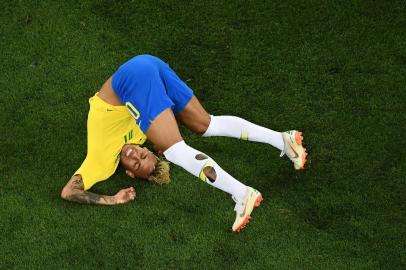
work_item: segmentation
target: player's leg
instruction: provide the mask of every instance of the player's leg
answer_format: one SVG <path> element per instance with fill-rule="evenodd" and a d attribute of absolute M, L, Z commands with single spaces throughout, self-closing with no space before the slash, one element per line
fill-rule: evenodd
<path fill-rule="evenodd" d="M 239 231 L 248 221 L 253 208 L 258 205 L 262 199 L 262 195 L 258 191 L 243 184 L 230 175 L 225 171 L 212 159 L 206 154 L 191 147 L 184 142 L 179 131 L 175 117 L 171 109 L 168 108 L 159 114 L 151 123 L 146 133 L 149 140 L 156 145 L 158 149 L 162 150 L 166 158 L 171 162 L 183 168 L 190 173 L 199 178 L 203 181 L 219 189 L 231 194 L 236 203 L 236 208 L 237 216 L 233 226 L 233 231 Z"/>
<path fill-rule="evenodd" d="M 301 132 L 296 131 L 278 132 L 252 123 L 239 117 L 233 116 L 217 116 L 209 115 L 194 95 L 193 97 L 183 110 L 179 112 L 178 119 L 188 128 L 194 132 L 205 137 L 216 136 L 223 136 L 269 144 L 282 151 L 281 157 L 284 153 L 291 159 L 294 164 L 295 169 L 303 169 L 305 164 L 307 155 L 306 150 L 302 145 L 303 138 Z"/>
<path fill-rule="evenodd" d="M 306 161 L 306 151 L 302 146 L 302 137 L 300 132 L 294 131 L 285 132 L 283 133 L 259 126 L 239 117 L 231 116 L 210 116 L 203 107 L 194 95 L 192 90 L 188 87 L 166 63 L 159 61 L 161 76 L 165 84 L 166 92 L 168 96 L 174 104 L 173 111 L 181 122 L 188 128 L 197 134 L 201 134 L 206 137 L 213 136 L 224 136 L 258 142 L 267 143 L 282 151 L 282 156 L 285 152 L 292 161 L 296 169 L 303 169 Z"/>

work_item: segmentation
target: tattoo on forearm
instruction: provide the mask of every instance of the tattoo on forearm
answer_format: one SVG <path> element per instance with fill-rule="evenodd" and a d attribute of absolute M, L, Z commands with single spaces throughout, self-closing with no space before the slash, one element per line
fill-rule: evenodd
<path fill-rule="evenodd" d="M 85 191 L 83 191 L 81 192 L 73 193 L 70 197 L 69 195 L 69 200 L 81 203 L 96 204 L 100 204 L 104 199 L 105 203 L 107 201 L 104 195 L 101 195 Z"/>
<path fill-rule="evenodd" d="M 107 197 L 108 196 L 93 193 L 86 191 L 82 190 L 84 189 L 84 185 L 82 179 L 79 178 L 72 181 L 72 189 L 77 190 L 81 190 L 70 195 L 68 199 L 72 201 L 80 203 L 95 204 L 104 204 L 108 202 Z"/>

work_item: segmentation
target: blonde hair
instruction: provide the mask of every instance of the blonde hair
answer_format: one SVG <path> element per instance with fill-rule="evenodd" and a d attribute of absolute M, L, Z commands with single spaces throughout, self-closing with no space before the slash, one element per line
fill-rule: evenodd
<path fill-rule="evenodd" d="M 155 169 L 148 178 L 148 181 L 151 182 L 162 185 L 163 184 L 169 184 L 171 180 L 170 177 L 170 172 L 169 174 L 170 169 L 169 162 L 157 156 L 156 157 L 158 161 L 155 167 Z"/>

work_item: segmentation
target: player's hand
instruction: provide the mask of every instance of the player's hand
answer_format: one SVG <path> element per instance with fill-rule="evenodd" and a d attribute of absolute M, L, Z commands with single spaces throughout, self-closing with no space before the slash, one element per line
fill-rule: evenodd
<path fill-rule="evenodd" d="M 136 192 L 134 188 L 132 187 L 128 187 L 130 188 L 123 189 L 117 192 L 114 196 L 116 204 L 121 204 L 129 202 L 134 200 L 136 196 Z"/>

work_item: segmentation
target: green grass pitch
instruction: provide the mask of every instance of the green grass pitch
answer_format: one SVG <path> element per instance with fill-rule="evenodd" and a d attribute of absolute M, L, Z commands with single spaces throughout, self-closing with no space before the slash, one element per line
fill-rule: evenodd
<path fill-rule="evenodd" d="M 128 0 L 62 1 L 4 1 L 0 2 L 0 53 L 1 65 L 0 90 L 0 269 L 406 269 L 406 187 L 405 180 L 406 118 L 406 2 L 402 0 L 328 1 L 319 0 L 233 1 L 132 1 Z M 86 122 L 89 99 L 122 62 L 140 53 L 154 54 L 170 63 L 179 76 L 189 84 L 210 114 L 233 114 L 276 130 L 298 129 L 303 131 L 310 160 L 305 171 L 297 173 L 290 162 L 270 146 L 226 138 L 200 138 L 182 128 L 183 137 L 190 145 L 207 153 L 236 178 L 262 192 L 265 200 L 253 213 L 252 222 L 239 234 L 230 233 L 234 219 L 233 202 L 229 196 L 203 183 L 178 167 L 172 166 L 172 184 L 161 187 L 128 179 L 121 169 L 108 181 L 96 185 L 92 191 L 112 195 L 121 188 L 133 185 L 137 190 L 137 202 L 113 207 L 87 206 L 62 201 L 59 192 L 86 156 Z"/>

